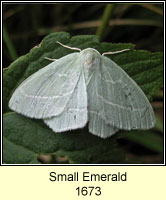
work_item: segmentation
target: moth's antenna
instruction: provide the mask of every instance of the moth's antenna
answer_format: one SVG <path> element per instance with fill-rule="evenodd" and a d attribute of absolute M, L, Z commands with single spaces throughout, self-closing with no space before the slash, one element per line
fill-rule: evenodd
<path fill-rule="evenodd" d="M 119 53 L 131 50 L 132 49 L 123 49 L 123 50 L 112 52 L 106 52 L 102 54 L 102 56 L 110 54 L 108 55 L 110 55 Z"/>
<path fill-rule="evenodd" d="M 58 59 L 47 58 L 49 57 L 45 57 L 43 58 L 51 61 L 56 61 Z"/>
<path fill-rule="evenodd" d="M 66 48 L 74 50 L 77 50 L 81 52 L 81 49 L 67 46 L 68 45 L 64 45 L 58 41 L 55 42 Z"/>

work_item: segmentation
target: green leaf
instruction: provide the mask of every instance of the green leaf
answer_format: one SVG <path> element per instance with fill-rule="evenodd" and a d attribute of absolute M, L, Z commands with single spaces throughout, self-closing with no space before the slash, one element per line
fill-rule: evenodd
<path fill-rule="evenodd" d="M 21 163 L 19 164 L 30 163 L 40 163 L 37 161 L 37 157 L 35 153 L 27 149 L 22 146 L 16 144 L 12 142 L 5 137 L 3 137 L 3 144 L 4 146 L 3 151 L 4 163 L 11 164 L 16 164 Z"/>
<path fill-rule="evenodd" d="M 46 125 L 39 120 L 33 120 L 20 115 L 13 112 L 4 115 L 3 124 L 3 134 L 4 138 L 3 143 L 4 148 L 3 153 L 3 158 L 5 163 L 32 163 L 37 162 L 37 156 L 41 154 L 51 154 L 61 156 L 68 156 L 69 162 L 72 163 L 103 163 L 106 159 L 108 163 L 117 163 L 121 162 L 124 158 L 119 151 L 115 149 L 117 143 L 115 137 L 110 138 L 106 140 L 100 138 L 93 135 L 88 132 L 86 128 L 84 129 L 73 131 L 66 133 L 55 133 L 50 130 Z"/>
<path fill-rule="evenodd" d="M 70 133 L 54 133 L 40 120 L 30 119 L 14 113 L 9 113 L 8 102 L 13 92 L 21 82 L 32 74 L 50 63 L 50 62 L 43 57 L 55 58 L 56 59 L 73 52 L 72 50 L 65 48 L 56 43 L 56 40 L 66 45 L 76 47 L 83 49 L 89 47 L 97 49 L 100 53 L 125 49 L 128 48 L 132 50 L 130 51 L 119 54 L 108 56 L 124 69 L 138 84 L 143 90 L 150 100 L 161 87 L 163 74 L 162 53 L 151 53 L 147 51 L 139 50 L 134 50 L 134 44 L 120 44 L 100 43 L 97 36 L 89 35 L 85 35 L 72 37 L 67 33 L 63 32 L 59 32 L 48 35 L 44 38 L 40 45 L 35 47 L 27 54 L 19 58 L 10 65 L 3 75 L 3 109 L 4 115 L 3 120 L 4 150 L 4 163 L 38 163 L 37 157 L 41 154 L 53 154 L 62 156 L 67 155 L 70 163 L 125 163 L 123 155 L 120 154 L 116 144 L 116 136 L 104 140 L 94 136 L 88 132 L 86 128 L 81 130 L 79 129 Z"/>

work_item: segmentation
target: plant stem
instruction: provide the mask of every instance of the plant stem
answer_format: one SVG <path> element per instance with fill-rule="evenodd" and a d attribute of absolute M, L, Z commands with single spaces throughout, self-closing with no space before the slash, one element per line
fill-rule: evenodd
<path fill-rule="evenodd" d="M 102 39 L 105 32 L 105 29 L 107 26 L 111 15 L 114 4 L 107 4 L 106 6 L 103 14 L 101 23 L 96 32 L 96 35 L 100 37 L 100 39 Z"/>
<path fill-rule="evenodd" d="M 3 27 L 3 38 L 9 51 L 11 57 L 14 62 L 15 58 L 16 60 L 18 56 L 15 49 L 13 44 L 8 33 L 6 28 L 4 24 Z"/>

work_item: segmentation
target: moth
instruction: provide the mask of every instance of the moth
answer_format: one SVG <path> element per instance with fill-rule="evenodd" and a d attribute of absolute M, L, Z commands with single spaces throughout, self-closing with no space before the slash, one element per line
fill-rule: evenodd
<path fill-rule="evenodd" d="M 149 129 L 155 126 L 155 117 L 152 107 L 147 98 L 139 86 L 128 75 L 123 69 L 105 55 L 124 52 L 130 49 L 124 49 L 120 51 L 103 53 L 102 55 L 96 50 L 92 48 L 88 48 L 83 50 L 76 48 L 69 47 L 58 42 L 56 42 L 64 47 L 79 51 L 67 55 L 59 59 L 54 61 L 45 67 L 33 74 L 25 80 L 22 83 L 14 92 L 9 102 L 9 107 L 16 112 L 28 117 L 38 119 L 43 119 L 44 123 L 48 125 L 54 132 L 62 132 L 85 127 L 88 123 L 89 132 L 102 138 L 106 138 L 113 135 L 120 130 L 143 129 Z"/>

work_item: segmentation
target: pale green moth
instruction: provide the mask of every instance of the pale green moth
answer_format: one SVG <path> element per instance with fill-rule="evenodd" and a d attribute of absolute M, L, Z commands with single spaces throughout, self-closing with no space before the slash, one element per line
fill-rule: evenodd
<path fill-rule="evenodd" d="M 154 127 L 155 121 L 154 113 L 152 107 L 144 93 L 136 83 L 114 62 L 105 56 L 105 54 L 119 53 L 130 49 L 126 49 L 116 52 L 109 52 L 101 55 L 98 51 L 92 48 L 81 50 L 77 48 L 72 48 L 57 42 L 64 47 L 80 51 L 65 56 L 53 62 L 35 73 L 26 79 L 14 92 L 9 102 L 9 107 L 15 111 L 30 118 L 43 119 L 46 124 L 55 132 L 62 132 L 85 127 L 88 122 L 89 132 L 102 138 L 106 138 L 114 134 L 119 130 L 144 129 L 149 129 Z"/>

